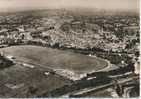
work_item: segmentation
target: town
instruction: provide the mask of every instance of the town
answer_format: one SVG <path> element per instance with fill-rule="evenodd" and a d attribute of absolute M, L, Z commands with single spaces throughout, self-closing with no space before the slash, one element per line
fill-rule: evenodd
<path fill-rule="evenodd" d="M 3 80 L 0 81 L 0 84 L 6 83 L 3 77 L 3 72 L 8 72 L 8 67 L 12 71 L 13 64 L 16 72 L 22 71 L 24 73 L 19 75 L 25 75 L 24 72 L 27 73 L 26 68 L 30 68 L 29 70 L 31 73 L 33 68 L 33 74 L 38 75 L 37 79 L 45 79 L 41 81 L 44 86 L 50 86 L 45 84 L 46 81 L 51 83 L 56 79 L 61 84 L 54 83 L 53 88 L 45 89 L 38 83 L 35 89 L 31 83 L 26 93 L 22 92 L 27 86 L 23 76 L 23 83 L 17 80 L 17 82 L 22 84 L 17 85 L 5 84 L 4 85 L 3 89 L 7 92 L 7 87 L 14 90 L 12 95 L 12 91 L 4 95 L 2 91 L 0 91 L 0 96 L 4 97 L 7 96 L 17 97 L 21 96 L 26 97 L 84 97 L 101 96 L 106 94 L 106 97 L 139 97 L 139 62 L 140 58 L 139 49 L 140 41 L 139 22 L 139 18 L 138 14 L 134 13 L 123 13 L 123 15 L 119 14 L 112 14 L 108 13 L 106 14 L 100 13 L 102 14 L 97 13 L 89 15 L 77 13 L 63 9 L 61 10 L 47 10 L 31 11 L 7 14 L 3 13 L 0 17 L 0 76 Z M 77 68 L 72 66 L 79 66 L 80 62 L 75 64 L 71 63 L 68 64 L 64 62 L 58 67 L 52 67 L 48 66 L 47 71 L 44 72 L 45 65 L 53 65 L 58 66 L 54 62 L 52 63 L 49 62 L 45 64 L 46 59 L 32 57 L 35 61 L 28 59 L 26 62 L 27 55 L 31 57 L 33 55 L 39 57 L 35 53 L 41 54 L 43 58 L 46 52 L 48 56 L 56 58 L 49 58 L 57 62 L 62 59 L 61 54 L 63 57 L 68 56 L 62 52 L 56 50 L 66 51 L 72 53 L 66 53 L 72 57 L 77 58 L 81 56 L 80 60 L 87 60 L 82 56 L 78 54 L 81 54 L 90 57 L 89 62 L 86 62 L 89 67 L 92 64 L 100 64 L 97 66 L 101 66 L 97 72 L 83 70 L 84 67 L 77 69 L 81 71 L 74 70 Z M 14 49 L 4 49 L 15 46 L 24 46 L 25 50 L 30 52 L 30 53 L 18 54 L 18 50 L 22 53 L 21 49 L 15 48 L 16 54 L 9 57 Z M 45 49 L 49 52 L 41 51 L 36 51 L 29 49 L 26 45 L 34 46 L 38 46 L 46 48 L 51 48 L 56 52 L 51 52 L 50 49 Z M 51 78 L 45 78 L 39 73 L 40 71 Z M 90 62 L 91 58 L 95 59 L 97 61 L 94 63 Z M 114 90 L 117 95 L 110 95 L 113 91 Z M 73 53 L 77 53 L 77 56 L 73 56 L 72 52 Z M 58 53 L 55 57 L 52 53 Z M 13 81 L 17 79 L 13 73 L 12 74 L 15 78 Z M 23 71 L 19 69 L 24 67 Z M 36 62 L 37 59 L 41 63 Z M 30 63 L 31 60 L 35 63 Z M 43 66 L 38 66 L 38 64 L 43 65 Z M 61 65 L 68 65 L 65 67 Z M 43 49 L 41 48 L 34 48 L 37 49 Z M 63 60 L 67 60 L 67 57 Z M 24 61 L 19 59 L 25 59 Z M 80 68 L 83 65 L 81 63 Z M 108 68 L 104 68 L 105 65 Z M 32 81 L 36 81 L 36 77 L 35 79 Z M 21 90 L 18 93 L 17 90 Z M 34 77 L 32 74 L 29 75 Z M 101 79 L 103 77 L 104 81 Z M 73 59 L 72 62 L 75 62 Z M 51 79 L 50 81 L 47 79 Z M 65 79 L 64 81 L 61 79 Z M 9 65 L 5 64 L 8 63 Z"/>

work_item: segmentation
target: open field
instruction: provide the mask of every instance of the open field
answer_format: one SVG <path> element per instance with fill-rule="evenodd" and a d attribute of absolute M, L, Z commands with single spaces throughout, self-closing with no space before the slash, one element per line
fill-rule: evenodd
<path fill-rule="evenodd" d="M 40 64 L 41 65 L 45 67 L 43 68 L 49 68 L 54 70 L 56 69 L 60 69 L 69 70 L 77 74 L 81 74 L 90 72 L 99 70 L 104 68 L 107 67 L 107 62 L 99 58 L 95 57 L 91 58 L 93 57 L 86 56 L 79 54 L 73 53 L 68 51 L 64 51 L 50 48 L 41 47 L 37 46 L 26 45 L 24 46 L 15 46 L 2 49 L 1 50 L 7 55 L 12 55 L 18 59 L 20 60 L 24 60 L 24 61 L 36 64 Z"/>
<path fill-rule="evenodd" d="M 48 92 L 60 87 L 64 86 L 66 84 L 70 83 L 70 81 L 59 76 L 60 75 L 53 74 L 45 75 L 45 71 L 49 71 L 47 69 L 43 69 L 33 68 L 24 67 L 21 65 L 17 64 L 12 66 L 11 67 L 0 70 L 0 97 L 32 97 L 36 96 L 35 97 L 43 93 L 44 92 Z"/>

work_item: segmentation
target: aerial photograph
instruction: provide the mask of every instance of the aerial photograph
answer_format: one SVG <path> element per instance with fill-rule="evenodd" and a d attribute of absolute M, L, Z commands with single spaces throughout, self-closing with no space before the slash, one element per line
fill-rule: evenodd
<path fill-rule="evenodd" d="M 0 98 L 139 98 L 140 96 L 140 29 L 139 0 L 0 0 Z"/>

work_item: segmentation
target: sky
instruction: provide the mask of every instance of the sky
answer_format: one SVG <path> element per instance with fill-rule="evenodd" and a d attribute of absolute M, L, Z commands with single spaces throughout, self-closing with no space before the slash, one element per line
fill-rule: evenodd
<path fill-rule="evenodd" d="M 8 11 L 19 10 L 17 11 L 21 10 L 25 10 L 42 9 L 48 9 L 65 8 L 89 8 L 93 9 L 97 8 L 98 9 L 113 10 L 117 10 L 132 11 L 138 11 L 139 9 L 139 0 L 0 0 L 0 11 Z"/>

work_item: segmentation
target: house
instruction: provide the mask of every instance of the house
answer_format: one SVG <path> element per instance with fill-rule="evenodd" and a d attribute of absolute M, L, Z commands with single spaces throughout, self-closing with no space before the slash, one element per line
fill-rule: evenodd
<path fill-rule="evenodd" d="M 139 74 L 140 72 L 140 65 L 139 61 L 136 61 L 134 65 L 134 69 L 135 67 L 134 72 L 135 74 Z"/>

